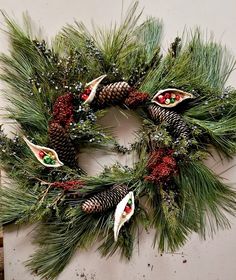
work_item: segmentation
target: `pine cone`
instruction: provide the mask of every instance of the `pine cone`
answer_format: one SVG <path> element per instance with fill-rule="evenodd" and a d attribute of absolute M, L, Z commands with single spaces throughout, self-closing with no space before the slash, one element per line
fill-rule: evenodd
<path fill-rule="evenodd" d="M 125 185 L 117 185 L 119 184 L 115 185 L 111 188 L 107 190 L 100 193 L 96 194 L 89 198 L 84 202 L 82 204 L 82 211 L 86 212 L 87 213 L 93 213 L 102 212 L 107 210 L 117 205 L 128 193 L 128 187 Z"/>
<path fill-rule="evenodd" d="M 59 124 L 55 122 L 52 122 L 49 126 L 49 135 L 50 145 L 57 153 L 59 157 L 59 158 L 64 164 L 69 166 L 73 168 L 77 166 L 76 161 L 76 152 L 71 140 L 68 134 L 64 128 Z"/>
<path fill-rule="evenodd" d="M 97 93 L 94 100 L 94 105 L 100 108 L 103 108 L 108 106 L 121 105 L 132 89 L 127 82 L 116 82 L 103 87 Z"/>
<path fill-rule="evenodd" d="M 163 108 L 155 104 L 151 104 L 148 108 L 148 111 L 152 120 L 156 122 L 165 122 L 170 125 L 171 129 L 173 133 L 176 137 L 180 137 L 178 136 L 189 138 L 190 130 L 188 126 L 185 122 L 180 115 L 175 112 L 168 109 Z"/>

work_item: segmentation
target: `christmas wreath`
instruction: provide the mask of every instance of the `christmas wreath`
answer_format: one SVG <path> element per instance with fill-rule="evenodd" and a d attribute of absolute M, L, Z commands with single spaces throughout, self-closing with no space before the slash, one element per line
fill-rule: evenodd
<path fill-rule="evenodd" d="M 35 237 L 39 247 L 27 264 L 32 271 L 48 279 L 54 279 L 64 268 L 77 248 L 85 248 L 99 240 L 99 250 L 103 256 L 111 255 L 119 249 L 123 257 L 130 258 L 139 227 L 156 229 L 154 242 L 160 251 L 174 251 L 184 244 L 191 233 L 196 232 L 205 238 L 208 229 L 212 234 L 216 229 L 229 227 L 227 213 L 234 215 L 236 211 L 236 193 L 202 162 L 211 155 L 213 146 L 221 157 L 232 158 L 236 151 L 236 89 L 226 86 L 226 82 L 235 65 L 235 60 L 226 49 L 212 40 L 204 41 L 199 30 L 195 30 L 188 38 L 176 38 L 165 54 L 161 54 L 162 22 L 154 18 L 149 18 L 139 25 L 140 15 L 135 2 L 119 26 L 115 25 L 105 31 L 95 26 L 92 33 L 80 22 L 65 26 L 50 44 L 33 33 L 29 19 L 24 16 L 25 28 L 21 26 L 4 14 L 10 46 L 9 54 L 1 54 L 1 79 L 9 85 L 3 94 L 10 103 L 8 118 L 15 119 L 21 129 L 11 139 L 5 135 L 2 127 L 0 138 L 1 144 L 1 166 L 7 173 L 11 184 L 0 189 L 1 198 L 0 221 L 2 225 L 40 222 Z M 118 144 L 109 129 L 101 126 L 98 121 L 112 105 L 125 110 L 135 110 L 142 123 L 135 140 L 129 148 Z M 90 147 L 112 150 L 121 153 L 136 153 L 138 159 L 132 168 L 118 164 L 106 167 L 100 175 L 90 177 L 78 165 L 79 152 Z"/>

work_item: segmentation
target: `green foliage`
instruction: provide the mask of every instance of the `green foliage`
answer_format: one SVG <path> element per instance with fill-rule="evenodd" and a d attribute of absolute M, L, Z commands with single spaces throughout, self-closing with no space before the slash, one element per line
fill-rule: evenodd
<path fill-rule="evenodd" d="M 87 147 L 92 145 L 96 145 L 97 147 L 100 145 L 114 144 L 115 140 L 111 135 L 109 129 L 104 128 L 100 125 L 87 119 L 88 120 L 81 120 L 77 123 L 76 123 L 71 127 L 70 134 L 71 138 L 73 139 L 76 144 L 77 142 L 79 146 L 83 146 Z"/>
<path fill-rule="evenodd" d="M 7 188 L 5 187 L 0 189 L 1 205 L 1 212 L 0 223 L 3 224 L 7 224 L 13 222 L 27 222 L 29 221 L 31 216 L 35 213 L 33 210 L 36 206 L 37 200 L 37 196 L 36 194 L 26 193 L 26 192 L 22 190 L 18 190 L 17 188 Z"/>
<path fill-rule="evenodd" d="M 40 54 L 37 49 L 34 42 L 31 38 L 31 32 L 26 32 L 16 23 L 5 15 L 4 16 L 8 29 L 7 33 L 9 38 L 11 47 L 9 55 L 2 54 L 0 58 L 2 72 L 1 75 L 1 79 L 7 83 L 10 88 L 7 93 L 6 98 L 10 101 L 13 106 L 9 110 L 11 114 L 10 117 L 16 120 L 21 124 L 23 128 L 27 127 L 28 131 L 32 130 L 36 131 L 47 132 L 47 124 L 49 117 L 48 109 L 44 104 L 50 105 L 49 101 L 53 95 L 49 92 L 41 92 L 35 83 L 31 83 L 29 82 L 36 73 L 43 73 L 52 67 L 51 63 Z M 26 26 L 30 26 L 29 18 L 25 17 Z M 47 82 L 45 81 L 45 88 L 47 88 Z M 32 117 L 29 119 L 29 115 Z"/>
<path fill-rule="evenodd" d="M 182 196 L 181 207 L 187 215 L 189 209 L 191 214 L 193 211 L 196 218 L 198 228 L 197 232 L 200 232 L 205 238 L 206 230 L 209 227 L 212 234 L 219 228 L 229 228 L 229 222 L 226 213 L 233 215 L 235 214 L 235 191 L 225 184 L 202 163 L 198 161 L 190 161 L 192 162 L 187 162 L 180 165 L 180 175 L 175 179 L 181 191 L 184 195 Z"/>
<path fill-rule="evenodd" d="M 103 218 L 97 219 L 91 215 L 86 215 L 77 208 L 76 214 L 76 218 L 74 215 L 74 219 L 70 221 L 65 219 L 59 220 L 54 221 L 48 224 L 47 227 L 42 227 L 37 236 L 37 243 L 41 245 L 41 248 L 36 252 L 28 263 L 28 264 L 33 271 L 36 272 L 43 277 L 50 279 L 54 279 L 63 269 L 70 259 L 78 246 L 84 248 L 87 246 L 91 245 L 91 243 L 95 241 L 100 230 L 99 228 Z"/>
<path fill-rule="evenodd" d="M 186 49 L 191 53 L 191 64 L 194 72 L 199 72 L 203 76 L 205 80 L 212 88 L 219 89 L 223 90 L 228 78 L 234 69 L 236 63 L 235 59 L 229 51 L 223 46 L 215 42 L 213 36 L 212 36 L 204 42 L 202 38 L 203 38 L 202 32 L 198 29 L 191 35 L 192 37 Z"/>
<path fill-rule="evenodd" d="M 182 88 L 187 91 L 191 91 L 193 90 L 201 96 L 215 94 L 219 94 L 223 89 L 227 79 L 234 68 L 235 60 L 229 52 L 225 48 L 215 42 L 212 38 L 207 41 L 203 41 L 203 37 L 198 28 L 190 35 L 190 39 L 186 40 L 186 43 L 178 47 L 177 53 L 171 49 L 160 63 L 159 67 L 154 69 L 145 79 L 141 86 L 142 89 L 151 93 L 154 94 L 158 89 L 171 87 Z M 175 46 L 173 43 L 171 47 Z"/>
<path fill-rule="evenodd" d="M 235 133 L 236 129 L 236 119 L 234 115 L 234 117 L 230 117 L 224 116 L 218 121 L 196 120 L 198 119 L 191 120 L 191 122 L 197 125 L 207 134 L 208 142 L 212 144 L 216 148 L 217 152 L 218 152 L 229 158 L 232 158 L 236 151 Z"/>
<path fill-rule="evenodd" d="M 179 175 L 175 178 L 175 182 L 178 186 L 177 195 L 172 191 L 168 192 L 161 190 L 159 194 L 148 193 L 153 207 L 153 227 L 157 229 L 154 244 L 158 245 L 159 250 L 164 251 L 174 251 L 180 248 L 186 241 L 190 232 L 197 232 L 205 239 L 207 233 L 214 234 L 217 230 L 229 228 L 230 224 L 226 214 L 235 215 L 236 198 L 234 190 L 220 181 L 218 177 L 214 174 L 202 163 L 198 161 L 183 162 L 179 166 Z"/>

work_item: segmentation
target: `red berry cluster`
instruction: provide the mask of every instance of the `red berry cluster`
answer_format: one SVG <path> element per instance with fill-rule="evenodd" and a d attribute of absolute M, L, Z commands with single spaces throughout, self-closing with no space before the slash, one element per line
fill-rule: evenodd
<path fill-rule="evenodd" d="M 163 149 L 159 149 L 155 151 L 154 151 L 150 154 L 147 166 L 149 173 L 149 175 L 145 177 L 145 181 L 146 180 L 153 183 L 160 183 L 165 182 L 175 175 L 176 175 L 178 171 L 176 159 L 172 156 L 174 151 L 170 149 L 167 150 Z"/>
<path fill-rule="evenodd" d="M 175 101 L 179 101 L 181 98 L 180 94 L 177 94 L 173 92 L 165 92 L 165 93 L 158 95 L 157 100 L 160 104 L 164 104 L 168 105 L 177 102 Z"/>
<path fill-rule="evenodd" d="M 135 108 L 141 105 L 146 101 L 149 99 L 149 95 L 148 93 L 140 92 L 131 91 L 127 98 L 126 98 L 124 103 L 127 107 L 131 108 Z"/>
<path fill-rule="evenodd" d="M 89 87 L 85 89 L 83 93 L 82 93 L 80 97 L 82 101 L 86 101 L 88 98 L 91 92 L 91 88 Z"/>
<path fill-rule="evenodd" d="M 53 109 L 53 121 L 56 122 L 57 122 L 64 127 L 68 126 L 70 123 L 74 122 L 74 118 L 73 99 L 73 94 L 71 93 L 66 93 L 65 95 L 59 96 L 54 104 Z"/>
<path fill-rule="evenodd" d="M 79 180 L 72 180 L 74 181 L 58 182 L 53 182 L 51 185 L 52 187 L 59 188 L 66 190 L 79 189 L 83 187 L 84 185 L 83 181 Z"/>

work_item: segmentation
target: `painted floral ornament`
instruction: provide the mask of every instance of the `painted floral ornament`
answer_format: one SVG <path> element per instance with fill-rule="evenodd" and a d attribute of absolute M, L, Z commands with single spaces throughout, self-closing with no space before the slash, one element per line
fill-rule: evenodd
<path fill-rule="evenodd" d="M 114 232 L 114 240 L 117 241 L 120 229 L 124 224 L 124 223 L 128 221 L 134 213 L 135 206 L 134 201 L 134 195 L 132 191 L 131 191 L 120 201 L 116 208 L 115 213 Z"/>
<path fill-rule="evenodd" d="M 102 75 L 97 78 L 86 84 L 86 88 L 87 87 L 81 97 L 84 102 L 84 104 L 90 104 L 93 100 L 96 94 L 96 91 L 99 84 L 107 75 Z"/>
<path fill-rule="evenodd" d="M 59 159 L 58 155 L 55 150 L 52 149 L 47 147 L 36 145 L 31 142 L 25 137 L 23 137 L 24 140 L 33 153 L 40 163 L 47 167 L 59 167 L 64 165 Z"/>
<path fill-rule="evenodd" d="M 177 89 L 173 88 L 166 88 L 168 89 L 161 90 L 156 93 L 152 100 L 152 102 L 162 107 L 169 108 L 175 107 L 177 105 L 183 101 L 187 99 L 191 99 L 195 98 L 193 94 Z"/>

